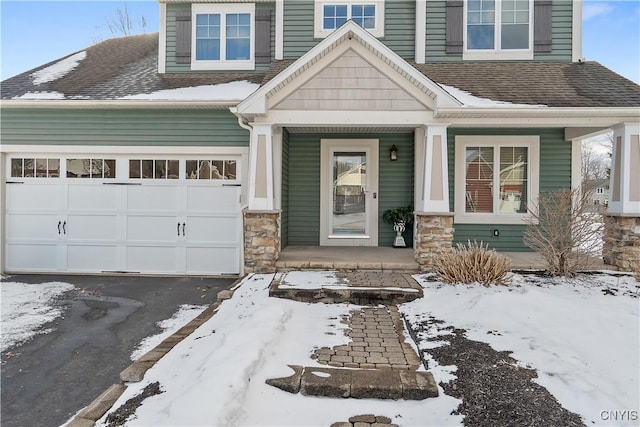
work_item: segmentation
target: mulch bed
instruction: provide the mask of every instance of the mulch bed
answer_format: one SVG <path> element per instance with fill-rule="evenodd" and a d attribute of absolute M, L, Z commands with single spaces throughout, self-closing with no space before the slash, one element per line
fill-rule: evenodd
<path fill-rule="evenodd" d="M 159 382 L 155 382 L 146 386 L 141 393 L 128 400 L 116 410 L 108 415 L 106 419 L 106 423 L 108 427 L 115 427 L 122 426 L 126 423 L 130 416 L 134 414 L 136 410 L 146 398 L 155 395 L 162 393 Z"/>
<path fill-rule="evenodd" d="M 500 352 L 494 350 L 487 344 L 465 338 L 465 330 L 439 327 L 440 330 L 446 330 L 448 334 L 429 338 L 429 340 L 444 340 L 451 344 L 424 351 L 432 356 L 439 365 L 456 365 L 458 370 L 453 374 L 458 378 L 448 383 L 439 383 L 445 393 L 463 401 L 454 413 L 464 415 L 464 425 L 477 427 L 524 426 L 584 426 L 580 416 L 563 408 L 553 396 L 543 387 L 531 380 L 538 376 L 535 370 L 519 366 L 517 361 L 510 357 L 510 352 Z M 431 318 L 423 322 L 414 324 L 407 322 L 414 340 L 417 333 L 433 328 L 434 324 L 444 323 L 436 319 Z M 425 367 L 429 368 L 423 354 L 421 354 Z"/>

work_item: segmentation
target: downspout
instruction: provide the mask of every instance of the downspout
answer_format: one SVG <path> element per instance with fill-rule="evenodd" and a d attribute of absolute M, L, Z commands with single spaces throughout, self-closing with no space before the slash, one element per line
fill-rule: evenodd
<path fill-rule="evenodd" d="M 249 156 L 251 156 L 251 142 L 253 134 L 253 129 L 243 117 L 237 113 L 237 108 L 231 108 L 230 110 L 233 114 L 237 116 L 238 121 L 238 125 L 245 130 L 249 131 Z M 242 227 L 241 246 L 240 257 L 241 275 L 245 275 L 245 264 L 244 229 L 244 214 L 242 214 Z M 244 204 L 241 204 L 241 213 L 248 207 L 248 186 L 247 187 L 247 197 Z"/>

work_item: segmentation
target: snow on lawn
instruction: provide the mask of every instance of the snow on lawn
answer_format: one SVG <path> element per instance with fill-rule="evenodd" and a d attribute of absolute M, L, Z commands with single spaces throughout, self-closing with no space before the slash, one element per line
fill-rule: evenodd
<path fill-rule="evenodd" d="M 62 294 L 74 288 L 71 284 L 59 282 L 53 282 L 38 284 L 29 284 L 14 282 L 0 282 L 1 306 L 1 321 L 0 352 L 27 341 L 36 334 L 48 333 L 52 329 L 38 330 L 41 326 L 54 320 L 63 314 L 60 309 L 53 307 L 54 300 Z"/>
<path fill-rule="evenodd" d="M 600 411 L 639 410 L 640 395 L 639 362 L 640 351 L 639 296 L 640 284 L 628 275 L 619 276 L 600 274 L 586 278 L 587 282 L 514 275 L 512 286 L 486 288 L 481 286 L 447 285 L 427 280 L 428 276 L 415 276 L 424 288 L 424 298 L 402 305 L 400 309 L 412 323 L 430 317 L 446 322 L 437 329 L 448 325 L 464 329 L 469 339 L 485 342 L 498 351 L 513 351 L 512 357 L 537 370 L 538 377 L 535 381 L 546 388 L 565 408 L 582 416 L 587 425 L 610 425 Z M 419 347 L 426 348 L 439 344 L 423 340 Z M 455 371 L 455 367 L 440 367 L 446 375 L 446 370 Z M 624 421 L 616 420 L 615 425 L 625 425 Z M 437 381 L 443 380 L 434 372 Z"/>
<path fill-rule="evenodd" d="M 339 290 L 350 289 L 348 278 L 338 278 L 334 272 L 330 271 L 291 271 L 284 273 L 278 273 L 275 278 L 280 280 L 278 287 L 282 289 L 328 289 Z M 416 289 L 393 287 L 370 287 L 358 286 L 358 290 L 369 290 L 374 289 L 395 290 L 409 292 L 420 292 Z"/>
<path fill-rule="evenodd" d="M 80 62 L 86 58 L 86 51 L 82 51 L 57 62 L 54 64 L 31 74 L 34 84 L 38 85 L 56 80 L 64 76 L 77 67 Z"/>
<path fill-rule="evenodd" d="M 214 316 L 178 345 L 147 372 L 142 382 L 130 385 L 115 405 L 114 409 L 142 391 L 148 384 L 159 381 L 163 393 L 147 398 L 126 425 L 142 425 L 243 425 L 247 426 L 288 425 L 330 425 L 337 421 L 345 421 L 353 415 L 369 413 L 388 416 L 401 425 L 460 425 L 462 417 L 449 415 L 461 402 L 442 393 L 439 398 L 420 401 L 402 401 L 367 399 L 339 399 L 312 397 L 291 394 L 265 384 L 265 379 L 292 375 L 292 371 L 285 365 L 321 366 L 309 357 L 315 347 L 345 345 L 349 340 L 344 334 L 345 325 L 340 322 L 342 316 L 359 307 L 345 304 L 313 304 L 268 297 L 268 286 L 274 275 L 255 275 L 246 277 L 230 300 L 225 301 Z"/>
<path fill-rule="evenodd" d="M 137 100 L 190 100 L 213 101 L 238 101 L 243 100 L 256 90 L 260 85 L 246 81 L 235 81 L 235 82 L 213 85 L 206 85 L 162 90 L 146 94 L 129 95 L 118 99 Z"/>
<path fill-rule="evenodd" d="M 205 310 L 207 306 L 190 305 L 184 304 L 179 307 L 177 312 L 170 318 L 157 322 L 156 325 L 162 329 L 161 333 L 148 337 L 144 338 L 130 356 L 130 360 L 136 360 L 160 344 L 163 340 L 171 335 L 197 316 Z"/>

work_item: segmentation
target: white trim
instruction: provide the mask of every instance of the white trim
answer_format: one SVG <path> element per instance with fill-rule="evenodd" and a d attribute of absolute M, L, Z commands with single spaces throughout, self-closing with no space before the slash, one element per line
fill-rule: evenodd
<path fill-rule="evenodd" d="M 417 127 L 433 120 L 433 113 L 427 110 L 411 112 L 387 111 L 305 111 L 279 110 L 271 110 L 267 115 L 262 117 L 258 116 L 254 119 L 256 123 L 273 122 L 281 125 L 310 126 L 387 126 L 392 127 L 396 126 Z"/>
<path fill-rule="evenodd" d="M 273 171 L 274 193 L 274 209 L 281 210 L 282 208 L 281 198 L 282 198 L 281 192 L 282 188 L 282 128 L 278 127 L 273 129 L 272 144 Z"/>
<path fill-rule="evenodd" d="M 378 221 L 379 197 L 373 197 L 371 193 L 379 193 L 379 139 L 321 139 L 320 182 L 320 246 L 378 246 Z M 367 235 L 354 236 L 334 235 L 330 234 L 331 229 L 330 212 L 333 212 L 331 201 L 331 188 L 332 169 L 331 154 L 336 151 L 365 151 L 367 155 L 367 181 L 370 186 L 367 191 L 366 202 L 366 227 Z"/>
<path fill-rule="evenodd" d="M 393 64 L 399 68 L 399 72 L 410 82 L 415 81 L 416 86 L 422 85 L 429 91 L 435 94 L 438 107 L 458 107 L 462 104 L 437 84 L 413 67 L 402 58 L 376 38 L 353 22 L 349 21 L 299 58 L 266 84 L 262 86 L 238 105 L 232 112 L 244 115 L 264 115 L 267 111 L 267 96 L 271 91 L 283 87 L 286 80 L 293 76 L 299 75 L 315 61 L 340 44 L 351 38 L 375 53 L 383 61 L 388 64 Z M 415 124 L 419 126 L 428 122 L 422 121 Z M 385 119 L 377 123 L 386 123 Z"/>
<path fill-rule="evenodd" d="M 530 60 L 534 59 L 534 0 L 529 0 L 529 49 L 503 49 L 500 47 L 502 26 L 502 1 L 495 1 L 494 40 L 495 42 L 494 49 L 467 49 L 467 35 L 468 30 L 467 21 L 468 15 L 467 11 L 468 1 L 463 1 L 463 60 Z"/>
<path fill-rule="evenodd" d="M 6 155 L 0 151 L 0 274 L 4 273 L 5 259 L 5 247 L 6 243 L 5 239 L 6 233 L 5 227 L 6 209 L 6 178 L 4 170 L 5 166 Z"/>
<path fill-rule="evenodd" d="M 0 108 L 21 108 L 30 109 L 34 108 L 77 109 L 94 108 L 117 109 L 143 108 L 154 109 L 189 109 L 199 110 L 226 109 L 237 105 L 240 101 L 236 100 L 220 101 L 193 101 L 171 100 L 117 100 L 112 99 L 102 100 L 27 100 L 13 99 L 0 101 Z"/>
<path fill-rule="evenodd" d="M 323 22 L 324 15 L 323 13 L 325 5 L 346 5 L 348 9 L 348 14 L 347 21 L 351 21 L 351 5 L 374 5 L 376 12 L 376 23 L 374 29 L 364 29 L 374 36 L 379 38 L 384 37 L 385 16 L 385 0 L 314 0 L 314 38 L 324 38 L 328 36 L 337 29 L 324 29 Z"/>
<path fill-rule="evenodd" d="M 416 0 L 415 38 L 415 62 L 421 64 L 425 63 L 426 59 L 426 0 Z"/>
<path fill-rule="evenodd" d="M 419 211 L 418 207 L 423 204 L 423 197 L 425 177 L 425 163 L 423 160 L 425 157 L 426 126 L 420 126 L 415 128 L 414 133 L 414 207 L 416 207 L 416 211 Z"/>
<path fill-rule="evenodd" d="M 457 135 L 455 139 L 455 177 L 454 200 L 455 212 L 454 219 L 455 223 L 479 224 L 523 224 L 527 214 L 499 214 L 497 207 L 497 197 L 493 195 L 494 208 L 492 213 L 465 213 L 465 184 L 466 146 L 517 147 L 528 147 L 528 176 L 527 207 L 534 207 L 539 194 L 539 161 L 540 139 L 538 135 L 507 135 L 487 136 Z M 494 172 L 494 189 L 499 187 L 500 174 Z M 498 150 L 494 150 L 494 163 L 499 154 Z"/>
<path fill-rule="evenodd" d="M 199 71 L 212 70 L 251 70 L 255 69 L 255 4 L 249 3 L 199 4 L 197 3 L 192 5 L 191 9 L 192 17 L 192 27 L 191 70 Z M 250 60 L 226 60 L 226 36 L 223 36 L 226 26 L 226 15 L 236 13 L 249 13 L 251 26 L 250 31 Z M 220 60 L 196 60 L 196 32 L 197 28 L 196 21 L 197 14 L 220 14 Z"/>
<path fill-rule="evenodd" d="M 575 139 L 571 141 L 571 188 L 574 189 L 580 188 L 582 181 L 582 139 Z"/>
<path fill-rule="evenodd" d="M 262 210 L 274 210 L 274 181 L 273 140 L 273 124 L 263 124 L 251 123 L 252 130 L 249 154 L 249 178 L 248 187 L 249 191 L 248 204 L 249 211 Z M 256 197 L 257 179 L 257 174 L 259 136 L 265 136 L 265 151 L 266 193 L 266 197 Z"/>
<path fill-rule="evenodd" d="M 612 156 L 611 173 L 611 181 L 609 199 L 609 213 L 616 215 L 640 216 L 640 201 L 630 201 L 631 168 L 638 168 L 631 158 L 631 135 L 640 135 L 640 122 L 634 123 L 622 123 L 613 128 L 614 134 L 614 140 Z M 613 182 L 616 182 L 618 174 L 620 175 L 619 186 L 620 184 L 620 201 L 614 201 L 612 192 L 614 188 Z M 621 138 L 620 171 L 616 170 L 615 166 L 617 153 L 617 145 L 615 141 L 619 137 Z"/>
<path fill-rule="evenodd" d="M 276 0 L 275 5 L 276 16 L 275 27 L 275 60 L 282 60 L 284 56 L 284 0 Z"/>
<path fill-rule="evenodd" d="M 582 22 L 583 12 L 582 8 L 583 0 L 573 0 L 572 5 L 572 62 L 577 62 L 583 60 L 582 45 L 582 37 L 583 39 L 582 30 L 583 25 Z"/>
<path fill-rule="evenodd" d="M 424 162 L 420 169 L 424 171 L 422 189 L 421 205 L 416 209 L 423 212 L 449 212 L 449 185 L 448 160 L 447 125 L 427 125 L 425 133 L 425 137 L 422 143 L 424 145 L 422 161 Z M 431 166 L 434 161 L 440 164 L 441 179 L 442 185 L 441 190 L 443 197 L 441 200 L 432 200 L 431 191 L 431 185 L 434 178 Z M 434 159 L 434 136 L 441 136 L 440 159 Z"/>
<path fill-rule="evenodd" d="M 166 4 L 160 2 L 159 7 L 159 20 L 158 61 L 158 73 L 163 74 L 166 72 L 166 8 Z"/>

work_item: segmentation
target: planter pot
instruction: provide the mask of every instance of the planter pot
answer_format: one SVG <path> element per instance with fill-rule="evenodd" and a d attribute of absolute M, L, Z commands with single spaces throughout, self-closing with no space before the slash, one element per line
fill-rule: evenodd
<path fill-rule="evenodd" d="M 396 233 L 396 236 L 394 242 L 393 247 L 398 248 L 407 248 L 406 243 L 402 235 L 402 234 L 405 230 L 405 223 L 403 222 L 399 222 L 394 224 L 393 228 Z"/>

